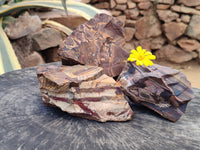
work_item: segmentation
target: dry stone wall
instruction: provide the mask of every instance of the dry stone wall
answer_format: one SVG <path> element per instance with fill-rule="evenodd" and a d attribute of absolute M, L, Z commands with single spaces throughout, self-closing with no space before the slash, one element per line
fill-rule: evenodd
<path fill-rule="evenodd" d="M 139 45 L 156 54 L 158 58 L 163 58 L 172 62 L 179 63 L 186 62 L 196 58 L 200 59 L 200 7 L 200 0 L 108 0 L 92 0 L 87 2 L 89 3 L 97 8 L 109 10 L 113 16 L 117 17 L 124 23 L 124 27 L 126 36 L 126 43 L 125 48 L 128 50 L 132 49 Z"/>

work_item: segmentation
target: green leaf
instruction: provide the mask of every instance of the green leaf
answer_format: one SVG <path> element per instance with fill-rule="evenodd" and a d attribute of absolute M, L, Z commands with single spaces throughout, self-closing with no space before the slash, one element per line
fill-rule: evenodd
<path fill-rule="evenodd" d="M 0 7 L 0 17 L 3 16 L 9 15 L 11 13 L 15 11 L 29 8 L 42 7 L 46 7 L 59 9 L 64 10 L 63 6 L 62 5 L 60 0 L 28 0 L 24 1 L 7 5 L 3 5 L 3 7 Z M 95 16 L 95 14 L 99 13 L 101 12 L 97 9 L 89 5 L 79 2 L 71 1 L 67 1 L 66 3 L 68 12 L 72 12 L 75 13 L 87 19 L 88 20 Z"/>
<path fill-rule="evenodd" d="M 67 0 L 61 0 L 62 2 L 62 4 L 64 8 L 66 14 L 68 15 L 66 3 Z"/>
<path fill-rule="evenodd" d="M 21 69 L 21 67 L 16 56 L 11 44 L 10 43 L 10 42 L 5 33 L 2 27 L 2 23 L 3 17 L 1 17 L 0 20 L 0 74 L 2 74 L 6 72 L 14 70 Z"/>
<path fill-rule="evenodd" d="M 9 0 L 8 4 L 19 2 L 24 1 L 22 0 Z"/>
<path fill-rule="evenodd" d="M 2 6 L 6 1 L 7 0 L 0 0 L 0 6 Z"/>
<path fill-rule="evenodd" d="M 7 16 L 3 18 L 3 20 L 2 25 L 3 29 L 8 25 L 11 23 L 13 23 L 16 19 L 14 17 L 10 16 Z"/>
<path fill-rule="evenodd" d="M 53 28 L 62 32 L 66 34 L 66 35 L 70 35 L 73 31 L 67 27 L 57 22 L 50 20 L 46 20 L 42 22 L 43 25 Z"/>
<path fill-rule="evenodd" d="M 14 0 L 15 3 L 23 1 L 24 0 Z"/>

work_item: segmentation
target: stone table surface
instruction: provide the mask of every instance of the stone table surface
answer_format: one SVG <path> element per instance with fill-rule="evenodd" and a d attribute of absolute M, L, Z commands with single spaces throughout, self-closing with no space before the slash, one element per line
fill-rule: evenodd
<path fill-rule="evenodd" d="M 174 123 L 162 118 L 154 112 L 144 107 L 140 106 L 131 105 L 135 113 L 133 120 L 126 122 L 112 122 L 100 123 L 98 122 L 71 116 L 65 112 L 63 112 L 58 108 L 49 107 L 44 105 L 41 98 L 36 75 L 36 68 L 28 68 L 7 73 L 0 76 L 0 150 L 31 150 L 35 149 L 39 150 L 43 149 L 54 150 L 71 150 L 75 149 L 82 150 L 108 150 L 160 150 L 195 150 L 200 149 L 200 89 L 194 89 L 195 97 L 189 104 L 186 111 L 186 114 L 181 117 L 181 119 Z"/>

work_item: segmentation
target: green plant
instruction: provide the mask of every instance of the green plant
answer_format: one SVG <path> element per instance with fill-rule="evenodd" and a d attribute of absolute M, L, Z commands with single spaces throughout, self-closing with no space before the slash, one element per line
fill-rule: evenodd
<path fill-rule="evenodd" d="M 69 28 L 57 22 L 50 20 L 45 20 L 41 23 L 46 26 L 51 27 L 60 31 L 66 34 L 66 35 L 70 35 L 73 31 Z"/>
<path fill-rule="evenodd" d="M 14 51 L 11 44 L 4 31 L 2 27 L 2 23 L 3 17 L 7 16 L 14 12 L 18 10 L 25 10 L 29 8 L 44 7 L 59 9 L 75 13 L 80 15 L 88 20 L 92 18 L 96 14 L 101 12 L 97 9 L 93 7 L 83 3 L 79 2 L 62 0 L 62 2 L 59 0 L 24 0 L 24 1 L 16 3 L 11 3 L 6 5 L 2 5 L 0 8 L 0 74 L 4 74 L 3 73 L 21 68 Z M 43 22 L 43 23 L 55 28 L 69 35 L 72 31 L 68 28 L 58 23 L 51 21 L 45 21 L 47 22 Z"/>

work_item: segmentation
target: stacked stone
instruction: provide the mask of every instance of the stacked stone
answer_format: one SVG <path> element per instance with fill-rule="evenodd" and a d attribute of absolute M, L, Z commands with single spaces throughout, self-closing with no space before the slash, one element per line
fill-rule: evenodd
<path fill-rule="evenodd" d="M 58 57 L 57 53 L 59 45 L 64 39 L 67 35 L 60 31 L 55 29 L 47 24 L 42 26 L 42 20 L 52 20 L 62 24 L 72 29 L 76 29 L 80 25 L 87 21 L 87 20 L 80 16 L 72 14 L 66 15 L 64 11 L 54 9 L 47 12 L 46 11 L 42 12 L 34 11 L 27 12 L 17 18 L 12 18 L 13 22 L 10 23 L 6 26 L 5 31 L 11 42 L 13 48 L 20 64 L 22 68 L 30 67 L 40 65 L 46 63 L 53 62 L 62 60 Z M 85 0 L 83 0 L 83 2 L 88 2 Z"/>
<path fill-rule="evenodd" d="M 199 50 L 200 46 L 199 39 L 200 41 L 200 10 L 197 9 L 200 5 L 200 0 L 194 0 L 190 1 L 186 0 L 178 0 L 176 1 L 172 1 L 172 5 L 167 8 L 168 9 L 164 9 L 157 7 L 156 11 L 159 18 L 162 24 L 162 31 L 164 34 L 167 40 L 167 42 L 160 50 L 156 52 L 157 56 L 161 58 L 165 58 L 168 60 L 176 63 L 180 63 L 188 61 L 194 58 L 198 57 Z"/>
<path fill-rule="evenodd" d="M 134 48 L 140 45 L 147 50 L 155 52 L 158 58 L 165 58 L 165 59 L 176 63 L 180 63 L 189 61 L 192 59 L 199 57 L 200 49 L 200 0 L 194 0 L 190 1 L 186 0 L 110 0 L 109 2 L 104 0 L 93 0 L 91 4 L 98 8 L 105 9 L 109 10 L 113 16 L 117 17 L 124 23 L 124 27 L 126 36 L 126 42 L 125 49 L 129 50 Z"/>

